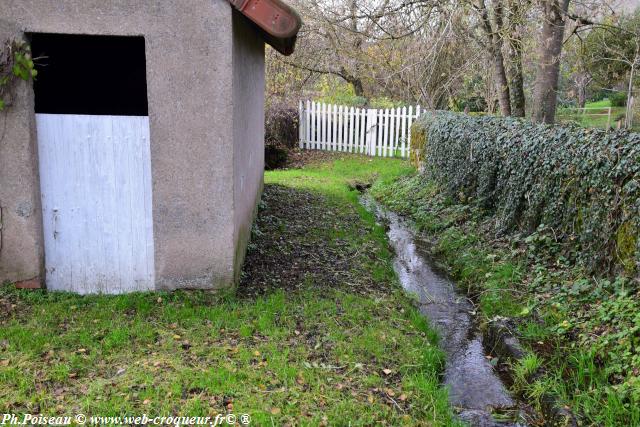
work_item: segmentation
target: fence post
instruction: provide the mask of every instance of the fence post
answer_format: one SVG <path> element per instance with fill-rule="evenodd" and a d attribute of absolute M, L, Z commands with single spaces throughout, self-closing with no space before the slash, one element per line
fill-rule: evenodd
<path fill-rule="evenodd" d="M 303 103 L 301 99 L 299 102 L 299 124 L 298 122 L 299 130 L 299 148 L 302 149 L 303 147 L 303 143 L 305 132 L 304 127 L 305 129 L 305 125 L 303 111 Z"/>
<path fill-rule="evenodd" d="M 374 109 L 368 109 L 366 119 L 366 144 L 367 150 L 366 152 L 368 155 L 375 156 L 376 138 L 377 122 L 378 110 Z"/>
<path fill-rule="evenodd" d="M 327 134 L 327 104 L 323 102 L 322 105 L 321 116 L 322 114 L 322 136 L 321 140 L 320 149 L 325 150 L 326 150 L 327 142 L 328 141 Z"/>
<path fill-rule="evenodd" d="M 359 113 L 360 115 L 360 119 L 359 126 L 360 124 L 359 139 L 359 153 L 366 153 L 366 148 L 367 150 L 365 138 L 366 132 L 366 110 L 363 108 L 361 108 Z"/>
<path fill-rule="evenodd" d="M 610 107 L 608 107 L 607 124 L 607 129 L 608 131 L 611 127 L 611 112 L 612 108 Z"/>
<path fill-rule="evenodd" d="M 406 150 L 405 151 L 407 139 L 406 138 L 407 132 L 406 134 L 407 115 L 407 111 L 406 106 L 402 106 L 401 119 L 401 141 L 400 139 L 401 147 L 401 157 L 404 158 Z"/>
<path fill-rule="evenodd" d="M 307 108 L 305 111 L 305 128 L 304 126 L 305 134 L 305 142 L 308 149 L 309 147 L 309 142 L 311 139 L 311 120 L 309 120 L 311 115 L 311 113 L 309 110 L 311 104 L 308 99 L 307 102 Z"/>

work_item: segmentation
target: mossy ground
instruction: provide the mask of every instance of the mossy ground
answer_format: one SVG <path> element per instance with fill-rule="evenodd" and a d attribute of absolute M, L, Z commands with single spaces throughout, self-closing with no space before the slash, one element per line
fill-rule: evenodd
<path fill-rule="evenodd" d="M 397 285 L 383 228 L 376 225 L 373 217 L 358 204 L 357 193 L 348 186 L 353 180 L 386 182 L 411 170 L 405 163 L 395 160 L 347 156 L 298 169 L 266 173 L 265 193 L 248 254 L 242 282 L 236 293 L 220 294 L 184 291 L 107 296 L 87 296 L 19 290 L 10 285 L 0 288 L 0 413 L 19 413 L 111 415 L 212 415 L 229 411 L 250 414 L 254 425 L 453 425 L 452 412 L 439 380 L 444 360 L 433 331 Z"/>

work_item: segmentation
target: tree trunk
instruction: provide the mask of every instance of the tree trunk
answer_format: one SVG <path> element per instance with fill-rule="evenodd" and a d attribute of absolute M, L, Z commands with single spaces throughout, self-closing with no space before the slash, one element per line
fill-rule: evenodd
<path fill-rule="evenodd" d="M 584 108 L 586 104 L 586 87 L 582 85 L 578 87 L 577 92 L 578 90 L 577 97 L 577 106 L 580 108 Z"/>
<path fill-rule="evenodd" d="M 635 69 L 636 63 L 640 62 L 640 55 L 638 52 L 631 67 L 630 73 L 629 82 L 627 93 L 627 100 L 625 116 L 625 128 L 632 128 L 634 111 L 633 105 L 634 101 L 633 92 L 633 83 L 635 75 Z"/>
<path fill-rule="evenodd" d="M 360 97 L 364 97 L 364 90 L 362 80 L 358 78 L 355 78 L 348 82 L 352 84 L 352 87 L 353 85 L 355 95 Z"/>
<path fill-rule="evenodd" d="M 504 65 L 504 60 L 501 49 L 494 49 L 493 58 L 494 74 L 494 78 L 496 89 L 498 92 L 498 99 L 501 115 L 506 117 L 511 115 L 510 95 L 509 86 Z"/>
<path fill-rule="evenodd" d="M 514 40 L 510 49 L 510 85 L 512 108 L 512 115 L 518 117 L 525 117 L 525 101 L 524 84 L 522 64 L 521 42 L 518 35 L 518 40 Z"/>
<path fill-rule="evenodd" d="M 503 42 L 499 32 L 502 28 L 502 5 L 501 0 L 496 0 L 494 4 L 494 22 L 492 23 L 484 0 L 480 0 L 478 6 L 483 24 L 483 28 L 488 40 L 487 48 L 491 57 L 493 69 L 493 79 L 497 92 L 500 111 L 502 116 L 511 116 L 510 94 L 502 50 Z"/>
<path fill-rule="evenodd" d="M 540 55 L 534 90 L 533 111 L 532 118 L 534 122 L 543 123 L 553 123 L 555 119 L 560 62 L 560 57 L 562 46 L 567 12 L 570 0 L 543 0 L 543 25 L 540 43 Z"/>
<path fill-rule="evenodd" d="M 581 108 L 585 107 L 586 102 L 587 88 L 592 79 L 588 74 L 584 73 L 579 73 L 575 79 L 576 88 L 577 106 Z"/>
<path fill-rule="evenodd" d="M 511 105 L 512 115 L 518 117 L 525 117 L 525 100 L 522 57 L 522 40 L 520 24 L 519 20 L 521 20 L 518 0 L 514 1 L 513 0 L 508 3 L 509 9 L 509 21 L 508 25 L 510 33 L 510 37 L 508 43 L 508 51 L 509 65 L 508 70 L 511 99 Z"/>

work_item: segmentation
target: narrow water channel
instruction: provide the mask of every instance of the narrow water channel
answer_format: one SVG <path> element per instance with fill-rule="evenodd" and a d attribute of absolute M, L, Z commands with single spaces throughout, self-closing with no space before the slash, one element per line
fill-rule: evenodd
<path fill-rule="evenodd" d="M 411 224 L 400 216 L 383 208 L 369 197 L 362 197 L 361 201 L 365 207 L 375 214 L 379 222 L 386 226 L 388 238 L 395 252 L 394 267 L 405 290 L 417 297 L 421 313 L 429 319 L 432 326 L 438 330 L 441 340 L 441 345 L 447 356 L 444 381 L 448 387 L 450 403 L 459 411 L 459 417 L 475 427 L 516 427 L 525 425 L 514 421 L 497 420 L 493 412 L 517 407 L 516 403 L 511 397 L 485 355 L 481 334 L 477 329 L 474 321 L 473 306 L 464 295 L 456 290 L 454 283 L 434 271 L 426 248 L 422 248 Z"/>

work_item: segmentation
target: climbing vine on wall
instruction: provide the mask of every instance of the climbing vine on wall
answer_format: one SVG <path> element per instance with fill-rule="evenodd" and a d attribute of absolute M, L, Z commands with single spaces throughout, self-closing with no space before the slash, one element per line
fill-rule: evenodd
<path fill-rule="evenodd" d="M 3 43 L 0 52 L 0 112 L 10 105 L 13 99 L 13 88 L 16 81 L 20 79 L 27 81 L 36 77 L 37 71 L 34 67 L 34 63 L 29 45 L 23 41 L 13 40 L 9 40 Z"/>
<path fill-rule="evenodd" d="M 492 117 L 476 117 L 446 112 L 424 114 L 412 130 L 412 144 L 421 151 L 426 173 L 438 181 L 448 196 L 459 203 L 475 203 L 495 217 L 495 231 L 500 234 L 516 231 L 531 233 L 543 229 L 558 241 L 566 243 L 566 255 L 597 270 L 621 265 L 629 274 L 640 270 L 640 133 L 616 132 L 567 126 L 536 125 L 522 120 Z"/>

